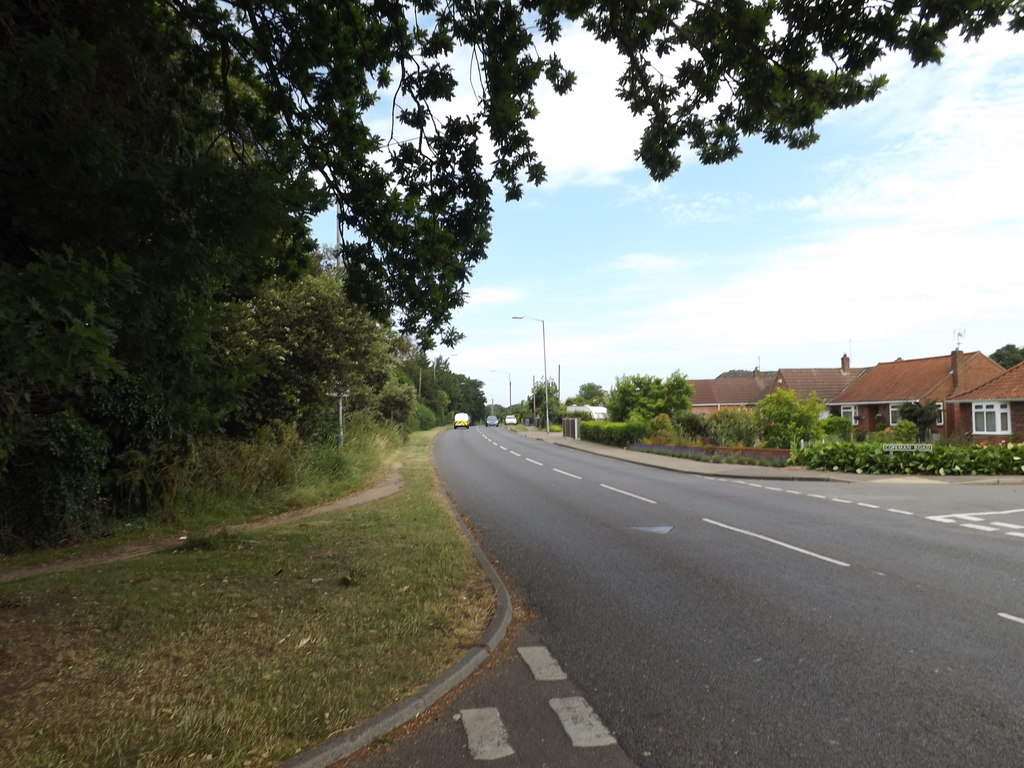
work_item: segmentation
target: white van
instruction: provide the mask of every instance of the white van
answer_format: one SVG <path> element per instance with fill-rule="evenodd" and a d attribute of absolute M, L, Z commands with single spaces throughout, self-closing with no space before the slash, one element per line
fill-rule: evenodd
<path fill-rule="evenodd" d="M 470 428 L 470 418 L 468 414 L 464 412 L 459 412 L 454 415 L 453 429 L 457 429 L 461 427 Z"/>

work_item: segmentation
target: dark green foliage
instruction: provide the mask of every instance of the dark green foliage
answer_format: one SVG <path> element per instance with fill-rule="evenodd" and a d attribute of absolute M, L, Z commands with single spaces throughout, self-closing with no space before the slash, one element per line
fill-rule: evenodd
<path fill-rule="evenodd" d="M 702 415 L 687 411 L 677 415 L 674 420 L 680 433 L 684 438 L 695 441 L 701 441 L 709 437 L 709 432 L 707 418 Z"/>
<path fill-rule="evenodd" d="M 103 474 L 108 462 L 106 437 L 101 430 L 88 424 L 71 411 L 63 410 L 36 420 L 31 442 L 22 444 L 14 454 L 0 488 L 0 551 L 73 542 L 86 535 L 102 532 L 104 524 Z"/>
<path fill-rule="evenodd" d="M 1013 344 L 1007 344 L 992 353 L 989 357 L 996 362 L 1008 369 L 1024 361 L 1024 347 L 1019 347 Z"/>
<path fill-rule="evenodd" d="M 625 446 L 642 440 L 647 434 L 647 424 L 639 422 L 583 421 L 580 426 L 580 435 L 582 439 L 604 444 L 618 446 Z"/>
<path fill-rule="evenodd" d="M 925 405 L 915 402 L 905 402 L 899 408 L 899 416 L 901 421 L 908 421 L 916 427 L 916 439 L 920 442 L 924 441 L 929 426 L 934 424 L 941 408 L 941 403 L 935 402 Z"/>

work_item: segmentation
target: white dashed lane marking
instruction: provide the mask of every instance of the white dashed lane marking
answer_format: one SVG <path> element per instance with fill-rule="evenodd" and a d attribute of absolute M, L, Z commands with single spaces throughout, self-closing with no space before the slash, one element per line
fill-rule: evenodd
<path fill-rule="evenodd" d="M 619 494 L 636 499 L 649 504 L 656 504 L 657 502 L 653 500 L 615 487 L 604 484 L 601 484 L 601 487 Z"/>
<path fill-rule="evenodd" d="M 1024 524 L 994 521 L 987 518 L 994 516 L 1024 513 L 1024 508 L 1011 510 L 926 516 L 926 520 L 948 524 L 956 524 L 964 528 L 986 532 L 998 532 L 1008 536 L 1024 538 Z M 853 505 L 866 509 L 881 510 L 881 505 L 814 493 L 805 493 L 799 490 L 785 489 L 787 494 L 821 500 L 827 500 L 838 504 Z M 739 479 L 732 479 L 731 483 L 769 491 L 784 490 L 779 488 Z M 907 516 L 916 517 L 917 513 L 899 508 L 883 508 L 886 512 Z M 707 478 L 720 481 L 724 478 Z"/>
<path fill-rule="evenodd" d="M 568 472 L 557 468 L 553 468 L 553 471 L 563 475 L 580 481 L 583 477 Z"/>

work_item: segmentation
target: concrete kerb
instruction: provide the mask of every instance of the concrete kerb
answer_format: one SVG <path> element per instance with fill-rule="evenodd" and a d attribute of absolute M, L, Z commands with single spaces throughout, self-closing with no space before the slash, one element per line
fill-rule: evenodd
<path fill-rule="evenodd" d="M 475 672 L 504 639 L 513 615 L 512 602 L 506 587 L 456 510 L 449 496 L 445 492 L 444 497 L 449 510 L 495 591 L 496 599 L 495 614 L 477 644 L 436 678 L 410 697 L 392 705 L 365 722 L 281 763 L 279 768 L 324 768 L 343 759 L 419 715 Z"/>

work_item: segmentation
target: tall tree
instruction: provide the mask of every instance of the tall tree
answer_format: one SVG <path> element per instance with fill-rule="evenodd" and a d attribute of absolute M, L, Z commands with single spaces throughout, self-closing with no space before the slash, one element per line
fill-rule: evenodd
<path fill-rule="evenodd" d="M 640 420 L 646 421 L 660 414 L 675 415 L 690 411 L 693 389 L 692 384 L 679 371 L 675 371 L 665 381 L 659 377 L 644 375 L 630 375 L 617 378 L 615 386 L 608 398 L 609 418 L 614 421 Z"/>
<path fill-rule="evenodd" d="M 1007 344 L 992 353 L 989 357 L 1007 369 L 1012 367 L 1024 361 L 1024 347 L 1019 347 L 1013 344 Z"/>
<path fill-rule="evenodd" d="M 589 382 L 581 385 L 576 396 L 567 400 L 567 404 L 590 405 L 604 405 L 607 397 L 607 393 L 598 383 Z"/>

